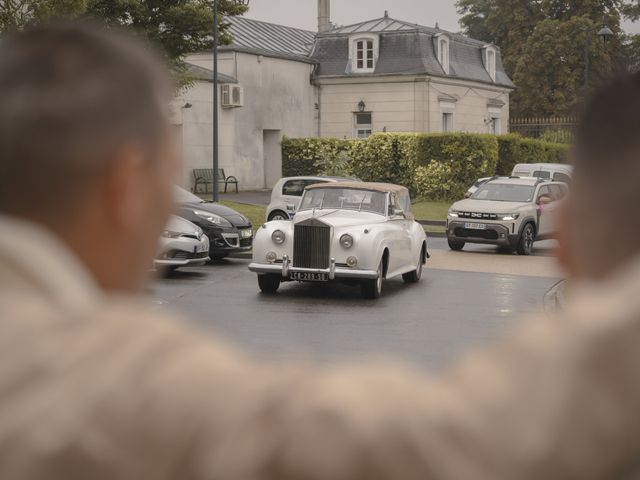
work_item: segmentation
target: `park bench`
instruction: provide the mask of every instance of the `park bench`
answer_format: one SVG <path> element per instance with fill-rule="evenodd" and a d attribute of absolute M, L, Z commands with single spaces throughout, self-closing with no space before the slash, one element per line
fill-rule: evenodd
<path fill-rule="evenodd" d="M 198 192 L 198 185 L 204 185 L 205 189 L 205 193 L 209 193 L 209 185 L 213 185 L 213 169 L 193 169 L 194 181 L 194 192 Z M 236 194 L 238 190 L 239 183 L 236 177 L 232 176 L 226 176 L 224 169 L 218 169 L 219 174 L 218 175 L 220 184 L 224 183 L 224 193 L 227 193 L 228 187 L 230 185 L 235 185 Z"/>

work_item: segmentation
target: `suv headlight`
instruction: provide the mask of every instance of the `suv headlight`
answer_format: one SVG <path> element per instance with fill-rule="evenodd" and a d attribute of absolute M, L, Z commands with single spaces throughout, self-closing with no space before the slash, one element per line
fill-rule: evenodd
<path fill-rule="evenodd" d="M 499 218 L 500 220 L 505 221 L 514 221 L 518 219 L 520 215 L 521 214 L 507 214 L 500 217 Z"/>
<path fill-rule="evenodd" d="M 222 217 L 218 215 L 212 213 L 199 210 L 193 210 L 193 213 L 201 219 L 206 221 L 213 225 L 225 227 L 230 227 L 233 225 L 229 221 Z"/>
<path fill-rule="evenodd" d="M 162 232 L 162 237 L 169 238 L 179 238 L 182 234 L 182 232 L 178 232 L 167 230 L 166 230 Z"/>
<path fill-rule="evenodd" d="M 340 243 L 344 248 L 348 249 L 352 247 L 354 243 L 354 241 L 353 237 L 349 234 L 345 234 L 340 237 Z"/>
<path fill-rule="evenodd" d="M 449 210 L 448 215 L 452 218 L 458 218 L 459 216 L 459 212 L 455 210 Z"/>
<path fill-rule="evenodd" d="M 274 243 L 278 245 L 282 245 L 285 241 L 286 240 L 286 236 L 284 232 L 280 230 L 277 230 L 272 233 L 272 239 Z"/>

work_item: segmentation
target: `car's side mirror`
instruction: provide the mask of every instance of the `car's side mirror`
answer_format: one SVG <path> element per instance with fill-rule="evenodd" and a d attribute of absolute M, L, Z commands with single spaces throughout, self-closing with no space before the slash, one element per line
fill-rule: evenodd
<path fill-rule="evenodd" d="M 544 195 L 538 199 L 538 204 L 541 205 L 547 205 L 553 202 L 553 200 L 551 197 Z"/>
<path fill-rule="evenodd" d="M 406 218 L 406 216 L 404 210 L 400 208 L 393 208 L 393 216 L 399 216 L 405 218 Z"/>
<path fill-rule="evenodd" d="M 467 191 L 464 195 L 464 198 L 467 199 L 471 197 L 472 195 L 472 193 L 468 192 Z"/>

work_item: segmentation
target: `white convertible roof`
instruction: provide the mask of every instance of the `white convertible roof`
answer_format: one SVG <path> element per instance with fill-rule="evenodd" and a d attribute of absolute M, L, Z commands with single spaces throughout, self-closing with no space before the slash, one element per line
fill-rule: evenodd
<path fill-rule="evenodd" d="M 365 190 L 376 191 L 386 193 L 409 194 L 408 189 L 398 185 L 385 183 L 363 182 L 337 182 L 335 183 L 325 183 L 312 185 L 307 187 L 307 190 L 322 189 L 348 189 Z"/>

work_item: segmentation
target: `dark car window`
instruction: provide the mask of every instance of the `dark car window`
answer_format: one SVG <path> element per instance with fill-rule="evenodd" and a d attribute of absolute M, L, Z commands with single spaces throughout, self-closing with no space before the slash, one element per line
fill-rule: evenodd
<path fill-rule="evenodd" d="M 303 194 L 306 187 L 310 185 L 322 183 L 328 183 L 323 181 L 318 180 L 302 179 L 296 179 L 288 181 L 283 185 L 282 194 L 284 195 L 301 197 Z"/>
<path fill-rule="evenodd" d="M 551 177 L 551 173 L 547 171 L 537 170 L 539 171 L 534 171 L 533 176 L 533 177 L 537 178 L 546 179 L 550 179 Z"/>
<path fill-rule="evenodd" d="M 553 177 L 554 182 L 555 181 L 562 182 L 569 184 L 571 180 L 570 176 L 564 173 L 556 172 Z"/>
<path fill-rule="evenodd" d="M 567 191 L 565 187 L 561 185 L 551 185 L 550 187 L 552 195 L 553 200 L 560 200 L 566 196 Z"/>
<path fill-rule="evenodd" d="M 538 201 L 543 196 L 549 197 L 554 200 L 556 200 L 555 199 L 552 194 L 550 189 L 549 186 L 542 186 L 539 190 L 537 197 Z"/>

